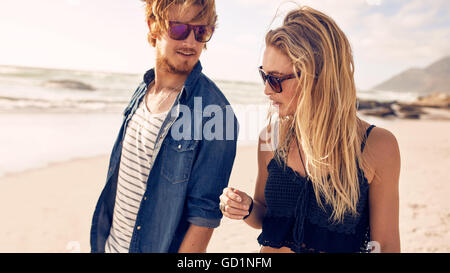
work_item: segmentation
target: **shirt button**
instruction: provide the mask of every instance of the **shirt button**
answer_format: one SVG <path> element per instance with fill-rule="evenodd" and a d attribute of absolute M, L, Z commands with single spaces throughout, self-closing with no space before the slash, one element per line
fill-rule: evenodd
<path fill-rule="evenodd" d="M 144 200 L 147 200 L 147 197 L 144 197 Z"/>
<path fill-rule="evenodd" d="M 140 230 L 141 228 L 141 226 L 137 226 L 137 230 Z"/>
<path fill-rule="evenodd" d="M 179 146 L 178 144 L 178 149 L 181 149 L 182 147 L 181 143 Z"/>

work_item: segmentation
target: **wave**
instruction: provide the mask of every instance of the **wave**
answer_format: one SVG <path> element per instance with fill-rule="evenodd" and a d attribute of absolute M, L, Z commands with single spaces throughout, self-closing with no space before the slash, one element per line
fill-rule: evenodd
<path fill-rule="evenodd" d="M 357 95 L 359 99 L 370 100 L 381 102 L 397 101 L 398 102 L 412 102 L 417 100 L 420 95 L 419 93 L 411 92 L 399 92 L 387 90 L 358 90 Z"/>
<path fill-rule="evenodd" d="M 86 83 L 80 82 L 82 81 L 68 80 L 51 80 L 44 82 L 43 86 L 46 87 L 57 88 L 74 89 L 81 90 L 92 91 L 96 90 L 93 86 Z"/>
<path fill-rule="evenodd" d="M 137 86 L 142 80 L 142 76 L 135 74 L 126 74 L 105 72 L 65 70 L 42 68 L 0 66 L 0 110 L 35 108 L 42 109 L 54 109 L 91 110 L 102 111 L 112 109 L 120 109 L 127 104 Z M 269 101 L 264 94 L 264 85 L 259 83 L 235 81 L 215 80 L 217 84 L 232 105 L 268 105 Z M 411 102 L 416 100 L 420 94 L 389 91 L 371 90 L 358 90 L 357 94 L 358 98 L 363 100 Z"/>
<path fill-rule="evenodd" d="M 112 98 L 98 99 L 66 99 L 54 100 L 34 98 L 24 98 L 5 96 L 0 96 L 0 111 L 21 110 L 57 110 L 88 111 L 96 111 L 117 112 L 123 110 L 126 106 L 128 102 L 127 100 L 116 99 Z"/>

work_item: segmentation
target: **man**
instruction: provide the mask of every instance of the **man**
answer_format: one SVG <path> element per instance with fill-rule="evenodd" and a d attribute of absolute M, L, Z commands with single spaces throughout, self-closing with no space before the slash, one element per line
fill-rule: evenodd
<path fill-rule="evenodd" d="M 148 71 L 124 112 L 124 120 L 111 155 L 107 181 L 98 201 L 93 217 L 91 231 L 91 252 L 205 252 L 213 231 L 219 225 L 222 215 L 217 204 L 222 190 L 227 186 L 235 156 L 238 126 L 236 118 L 223 94 L 202 72 L 199 57 L 213 33 L 217 18 L 214 0 L 146 0 L 149 43 L 156 49 L 156 67 Z"/>

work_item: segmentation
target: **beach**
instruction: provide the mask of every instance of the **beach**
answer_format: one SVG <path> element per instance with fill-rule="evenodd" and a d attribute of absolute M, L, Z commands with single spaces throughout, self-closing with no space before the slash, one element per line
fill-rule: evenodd
<path fill-rule="evenodd" d="M 349 148 L 347 141 L 355 136 L 341 128 L 351 128 L 356 114 L 363 120 L 393 133 L 399 145 L 401 164 L 399 183 L 399 215 L 400 251 L 406 253 L 450 253 L 450 45 L 450 1 L 296 1 L 203 1 L 192 5 L 191 1 L 92 1 L 70 0 L 54 2 L 29 1 L 25 9 L 22 2 L 3 0 L 1 9 L 0 83 L 0 253 L 90 253 L 91 221 L 108 174 L 121 175 L 122 198 L 115 207 L 124 212 L 115 224 L 127 239 L 130 225 L 140 232 L 147 231 L 149 222 L 134 221 L 136 216 L 154 215 L 155 188 L 168 208 L 180 208 L 173 197 L 178 189 L 192 189 L 200 177 L 213 183 L 224 176 L 222 172 L 226 165 L 205 142 L 189 143 L 190 139 L 229 140 L 239 127 L 236 155 L 228 186 L 238 189 L 253 197 L 258 170 L 258 138 L 266 125 L 280 117 L 295 125 L 307 126 L 294 132 L 320 146 L 320 155 L 310 148 L 312 167 L 320 166 L 323 159 L 335 166 L 334 150 Z M 208 253 L 259 253 L 258 236 L 262 233 L 243 222 L 224 217 L 214 231 L 207 248 Z M 382 213 L 372 213 L 369 219 L 384 227 L 389 227 L 388 210 L 398 211 L 387 199 L 374 200 L 373 196 L 388 196 L 392 191 L 373 184 L 369 197 L 372 208 L 383 207 Z M 388 170 L 389 160 L 376 165 L 368 177 L 384 177 L 393 173 Z M 153 219 L 152 236 L 178 228 Z M 120 161 L 118 151 L 126 153 L 120 169 L 109 168 L 111 153 L 115 143 L 113 162 Z M 197 172 L 208 158 L 207 171 L 188 176 L 188 170 Z M 155 242 L 144 238 L 138 242 L 157 250 Z M 345 167 L 328 170 L 326 174 L 349 172 Z M 378 153 L 393 148 L 388 145 L 374 145 Z M 153 160 L 162 155 L 152 151 L 161 151 L 168 164 Z M 306 127 L 316 128 L 314 137 L 305 134 Z M 337 192 L 348 191 L 351 185 L 338 185 Z M 170 182 L 155 185 L 157 175 Z M 176 216 L 163 207 L 160 212 L 167 216 Z M 150 205 L 139 211 L 140 199 Z M 129 244 L 120 235 L 116 244 Z M 309 204 L 307 199 L 300 198 L 296 204 Z M 165 139 L 164 148 L 160 144 L 170 132 L 173 139 Z M 319 248 L 304 240 L 306 247 Z M 206 204 L 205 198 L 199 197 L 199 204 Z M 300 150 L 300 164 L 305 162 Z M 147 109 L 142 116 L 137 110 Z M 298 210 L 295 216 L 306 214 Z M 378 235 L 372 239 L 382 241 Z"/>
<path fill-rule="evenodd" d="M 24 171 L 8 173 L 0 177 L 0 212 L 5 220 L 0 227 L 0 252 L 90 252 L 89 240 L 91 219 L 97 201 L 105 182 L 109 158 L 108 154 L 96 156 L 67 160 Z M 371 123 L 389 130 L 395 135 L 399 143 L 402 163 L 400 178 L 400 235 L 402 252 L 450 252 L 450 186 L 449 182 L 450 172 L 450 122 L 437 120 L 391 120 L 373 119 Z M 259 246 L 256 239 L 260 232 L 239 221 L 223 218 L 220 226 L 214 232 L 207 251 L 216 253 L 259 252 Z M 257 145 L 239 145 L 229 185 L 253 195 L 254 185 L 257 172 Z"/>

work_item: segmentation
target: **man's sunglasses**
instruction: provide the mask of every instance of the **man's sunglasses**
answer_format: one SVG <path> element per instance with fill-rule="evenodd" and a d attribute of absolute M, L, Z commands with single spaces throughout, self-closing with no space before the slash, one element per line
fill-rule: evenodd
<path fill-rule="evenodd" d="M 259 67 L 259 72 L 262 78 L 264 84 L 266 84 L 266 82 L 268 82 L 273 91 L 277 93 L 281 93 L 282 91 L 282 87 L 281 83 L 286 80 L 291 79 L 296 77 L 297 76 L 295 74 L 290 74 L 282 77 L 278 77 L 268 74 L 265 73 L 262 66 Z M 297 75 L 299 78 L 301 74 L 299 71 Z"/>
<path fill-rule="evenodd" d="M 169 21 L 169 25 L 168 34 L 171 39 L 178 40 L 185 40 L 190 34 L 192 29 L 194 31 L 195 40 L 201 43 L 207 43 L 211 38 L 215 29 L 214 26 L 202 25 L 192 25 L 173 21 Z"/>

